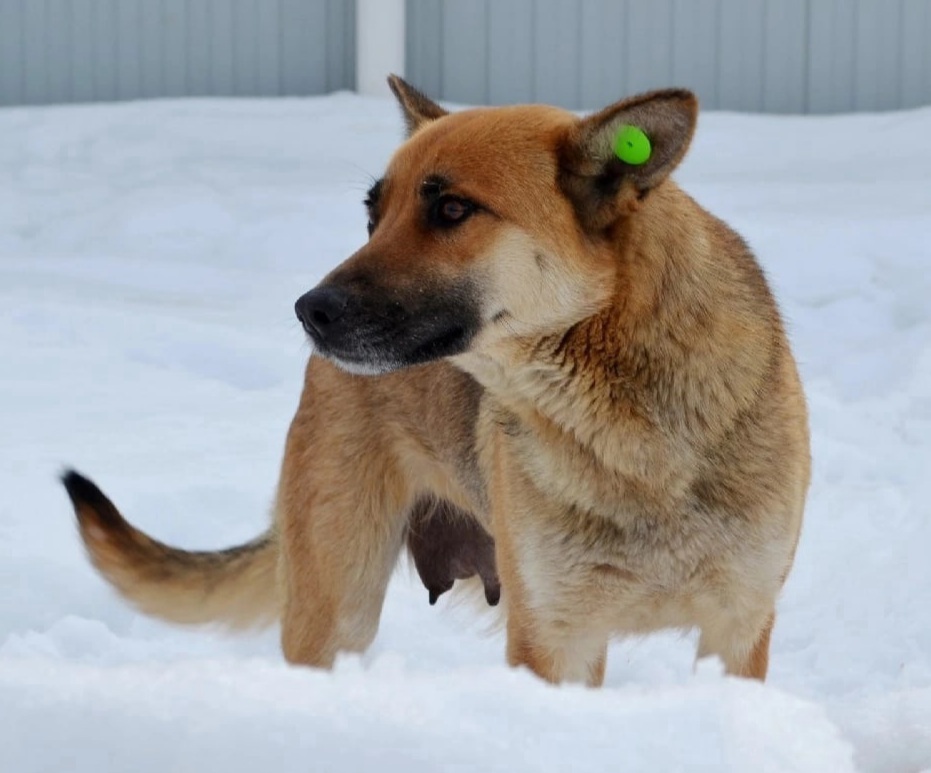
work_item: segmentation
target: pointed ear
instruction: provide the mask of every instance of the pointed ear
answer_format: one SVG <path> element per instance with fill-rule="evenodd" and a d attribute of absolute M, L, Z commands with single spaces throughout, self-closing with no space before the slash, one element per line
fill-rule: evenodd
<path fill-rule="evenodd" d="M 408 137 L 425 124 L 448 114 L 444 109 L 395 74 L 388 75 L 388 85 L 400 104 L 406 124 Z"/>
<path fill-rule="evenodd" d="M 638 95 L 614 104 L 595 114 L 580 120 L 568 133 L 560 150 L 560 184 L 564 192 L 574 203 L 584 226 L 595 230 L 607 227 L 634 201 L 665 180 L 682 159 L 694 134 L 698 110 L 698 101 L 694 94 L 684 89 L 670 89 Z M 615 139 L 622 128 L 634 126 L 645 134 L 650 146 L 649 158 L 637 165 L 621 160 L 614 152 Z"/>

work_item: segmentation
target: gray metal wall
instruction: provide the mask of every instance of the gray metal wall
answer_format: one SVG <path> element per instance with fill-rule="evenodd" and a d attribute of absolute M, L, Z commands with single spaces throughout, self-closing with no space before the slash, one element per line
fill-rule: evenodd
<path fill-rule="evenodd" d="M 355 0 L 0 0 L 0 104 L 26 104 L 200 95 L 303 95 L 355 87 Z"/>
<path fill-rule="evenodd" d="M 408 0 L 407 76 L 430 95 L 465 103 L 549 102 L 571 108 L 597 108 L 633 92 L 670 85 L 687 86 L 697 91 L 705 108 L 776 112 L 829 112 L 888 109 L 931 104 L 931 0 Z"/>

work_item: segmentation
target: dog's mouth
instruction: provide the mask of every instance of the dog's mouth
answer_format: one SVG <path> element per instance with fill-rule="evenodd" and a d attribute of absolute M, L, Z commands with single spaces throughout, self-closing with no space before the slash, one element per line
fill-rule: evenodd
<path fill-rule="evenodd" d="M 354 293 L 337 287 L 323 286 L 310 291 L 296 302 L 295 311 L 318 353 L 346 371 L 361 375 L 377 375 L 446 358 L 466 351 L 478 329 L 480 316 L 469 292 L 457 291 L 439 294 L 420 292 L 412 299 L 393 298 L 384 293 Z"/>
<path fill-rule="evenodd" d="M 455 325 L 450 328 L 441 332 L 434 338 L 426 341 L 415 348 L 411 355 L 414 360 L 425 362 L 461 353 L 466 350 L 473 335 L 464 325 Z"/>

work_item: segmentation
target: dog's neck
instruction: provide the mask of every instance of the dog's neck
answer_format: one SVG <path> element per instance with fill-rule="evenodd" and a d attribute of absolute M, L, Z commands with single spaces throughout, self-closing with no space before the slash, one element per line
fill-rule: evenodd
<path fill-rule="evenodd" d="M 655 190 L 628 221 L 619 225 L 611 246 L 618 262 L 615 293 L 607 307 L 567 329 L 543 337 L 506 340 L 457 363 L 473 375 L 501 407 L 528 426 L 544 420 L 590 449 L 608 448 L 620 441 L 618 436 L 643 430 L 643 435 L 668 434 L 687 439 L 693 433 L 707 439 L 709 424 L 725 432 L 766 374 L 760 371 L 758 351 L 774 348 L 773 324 L 781 325 L 760 273 L 744 247 L 746 261 L 734 263 L 724 242 L 741 241 L 726 225 L 710 217 L 672 183 Z M 727 342 L 713 360 L 723 366 L 714 372 L 706 370 L 702 347 L 721 346 L 722 339 Z M 754 271 L 764 289 L 762 298 L 748 298 L 742 287 Z M 726 336 L 709 336 L 711 327 L 728 331 Z"/>

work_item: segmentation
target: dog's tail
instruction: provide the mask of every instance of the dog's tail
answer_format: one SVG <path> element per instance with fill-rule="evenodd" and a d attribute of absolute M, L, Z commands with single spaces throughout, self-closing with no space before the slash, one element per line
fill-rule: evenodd
<path fill-rule="evenodd" d="M 121 595 L 144 613 L 175 623 L 188 624 L 216 623 L 236 629 L 269 625 L 278 619 L 280 610 L 277 589 L 277 539 L 274 529 L 245 544 L 216 552 L 196 552 L 180 550 L 156 541 L 130 525 L 95 484 L 75 471 L 67 471 L 61 478 L 74 507 L 83 541 L 93 564 Z"/>

